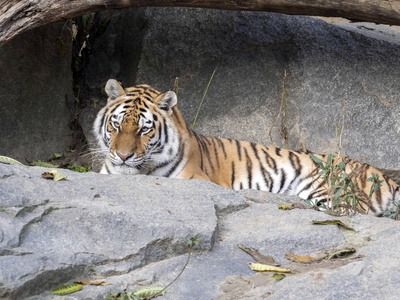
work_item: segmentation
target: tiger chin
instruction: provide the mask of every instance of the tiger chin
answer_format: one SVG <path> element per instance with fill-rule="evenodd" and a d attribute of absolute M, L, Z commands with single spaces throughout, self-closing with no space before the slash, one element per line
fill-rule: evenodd
<path fill-rule="evenodd" d="M 199 179 L 213 182 L 221 186 L 235 190 L 244 189 L 256 189 L 281 194 L 297 195 L 304 199 L 308 199 L 317 204 L 326 202 L 328 194 L 326 183 L 318 172 L 316 163 L 312 160 L 309 154 L 246 142 L 200 135 L 188 128 L 177 107 L 177 96 L 172 90 L 162 93 L 145 84 L 124 89 L 115 79 L 109 79 L 105 88 L 108 98 L 106 106 L 100 110 L 94 123 L 94 131 L 100 150 L 105 156 L 101 172 L 105 174 L 143 174 L 173 178 Z M 352 178 L 361 196 L 360 204 L 365 208 L 364 213 L 380 216 L 388 209 L 392 208 L 396 209 L 392 199 L 396 202 L 400 200 L 399 186 L 392 180 L 373 167 L 353 160 L 347 160 L 346 172 Z M 384 181 L 372 196 L 368 197 L 373 182 L 366 180 L 371 177 L 374 172 Z M 327 161 L 327 155 L 314 155 L 323 160 Z"/>

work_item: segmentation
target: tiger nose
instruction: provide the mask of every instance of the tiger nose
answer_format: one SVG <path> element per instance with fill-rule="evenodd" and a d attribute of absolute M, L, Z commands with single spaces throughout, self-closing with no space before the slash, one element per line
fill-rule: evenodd
<path fill-rule="evenodd" d="M 118 151 L 116 152 L 119 157 L 124 161 L 125 161 L 134 155 L 133 153 L 131 154 L 122 154 L 118 153 Z"/>

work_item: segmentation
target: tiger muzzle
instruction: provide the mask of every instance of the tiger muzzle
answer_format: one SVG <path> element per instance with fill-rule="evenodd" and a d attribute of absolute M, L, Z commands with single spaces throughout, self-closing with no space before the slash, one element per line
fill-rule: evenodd
<path fill-rule="evenodd" d="M 122 154 L 117 151 L 116 150 L 117 155 L 121 158 L 122 161 L 125 161 L 131 157 L 134 156 L 134 153 L 128 154 Z"/>

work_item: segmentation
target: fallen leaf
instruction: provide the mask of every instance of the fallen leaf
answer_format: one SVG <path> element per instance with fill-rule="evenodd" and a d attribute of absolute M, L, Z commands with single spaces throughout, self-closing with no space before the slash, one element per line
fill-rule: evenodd
<path fill-rule="evenodd" d="M 237 245 L 239 248 L 248 254 L 252 257 L 259 263 L 267 264 L 272 265 L 276 265 L 274 266 L 280 265 L 276 263 L 272 256 L 266 256 L 261 254 L 256 250 L 255 249 L 242 247 L 241 245 Z"/>
<path fill-rule="evenodd" d="M 146 286 L 134 290 L 133 293 L 134 295 L 144 299 L 152 297 L 158 294 L 161 295 L 165 295 L 165 291 L 163 287 L 157 286 Z"/>
<path fill-rule="evenodd" d="M 88 280 L 80 279 L 82 280 L 78 280 L 73 283 L 75 283 L 85 285 L 104 286 L 107 285 L 112 285 L 112 283 L 110 283 L 103 281 L 99 281 L 93 282 Z"/>
<path fill-rule="evenodd" d="M 286 273 L 290 273 L 291 271 L 291 270 L 273 266 L 264 264 L 256 263 L 249 263 L 248 265 L 251 270 L 258 272 L 273 272 Z"/>
<path fill-rule="evenodd" d="M 80 284 L 70 283 L 72 284 L 63 285 L 49 292 L 52 294 L 57 295 L 64 295 L 73 293 L 82 289 L 83 289 L 83 286 Z"/>
<path fill-rule="evenodd" d="M 30 162 L 30 165 L 33 166 L 38 166 L 50 168 L 57 168 L 60 166 L 58 165 L 51 164 L 49 163 L 43 162 L 39 160 L 40 161 L 34 161 Z"/>
<path fill-rule="evenodd" d="M 283 210 L 290 210 L 295 208 L 293 206 L 285 205 L 280 205 L 279 204 L 278 209 Z"/>
<path fill-rule="evenodd" d="M 16 160 L 6 156 L 0 156 L 0 162 L 10 164 L 16 164 L 23 165 L 23 164 Z"/>
<path fill-rule="evenodd" d="M 59 181 L 63 180 L 67 178 L 67 176 L 66 176 L 61 173 L 60 174 L 57 170 L 53 170 L 49 172 L 54 175 L 54 176 L 53 180 L 55 181 Z"/>
<path fill-rule="evenodd" d="M 49 172 L 44 172 L 43 174 L 42 172 L 42 177 L 46 179 L 54 179 L 54 175 Z"/>
<path fill-rule="evenodd" d="M 326 256 L 326 259 L 331 260 L 329 259 L 337 258 L 341 258 L 347 256 L 356 252 L 356 249 L 354 248 L 345 248 L 347 249 L 343 249 L 336 251 L 333 253 Z"/>
<path fill-rule="evenodd" d="M 341 226 L 349 230 L 355 231 L 354 229 L 344 224 L 342 221 L 338 220 L 332 220 L 318 221 L 314 220 L 310 223 L 317 225 L 336 225 Z"/>
<path fill-rule="evenodd" d="M 270 277 L 273 279 L 275 279 L 279 281 L 285 278 L 286 276 L 286 275 L 278 273 L 274 273 L 276 274 L 272 274 L 274 275 Z"/>
<path fill-rule="evenodd" d="M 42 173 L 42 177 L 48 179 L 53 179 L 54 181 L 58 181 L 63 180 L 67 178 L 67 176 L 66 176 L 61 173 L 60 174 L 57 170 L 53 170 L 49 172 L 46 172 Z"/>
<path fill-rule="evenodd" d="M 319 260 L 307 255 L 305 256 L 296 255 L 293 253 L 286 253 L 284 257 L 293 262 L 300 263 L 307 263 L 317 261 Z"/>

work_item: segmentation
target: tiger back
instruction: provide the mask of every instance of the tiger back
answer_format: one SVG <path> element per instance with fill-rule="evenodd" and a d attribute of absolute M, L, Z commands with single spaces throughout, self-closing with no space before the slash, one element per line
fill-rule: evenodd
<path fill-rule="evenodd" d="M 109 79 L 105 88 L 109 97 L 107 105 L 99 111 L 94 124 L 94 130 L 100 150 L 105 156 L 101 173 L 112 174 L 143 174 L 175 178 L 208 180 L 229 189 L 256 189 L 281 194 L 297 195 L 301 198 L 311 200 L 316 204 L 326 202 L 328 195 L 327 183 L 319 173 L 316 164 L 309 154 L 241 141 L 203 136 L 188 128 L 177 107 L 177 95 L 171 91 L 161 93 L 147 85 L 141 85 L 125 89 L 114 79 Z M 394 207 L 393 200 L 400 201 L 399 187 L 395 182 L 370 165 L 347 159 L 346 164 L 346 173 L 353 178 L 365 212 L 379 216 L 386 210 Z M 373 183 L 367 180 L 374 173 L 384 180 L 381 185 L 371 197 L 368 196 Z M 328 155 L 314 155 L 325 162 Z"/>

